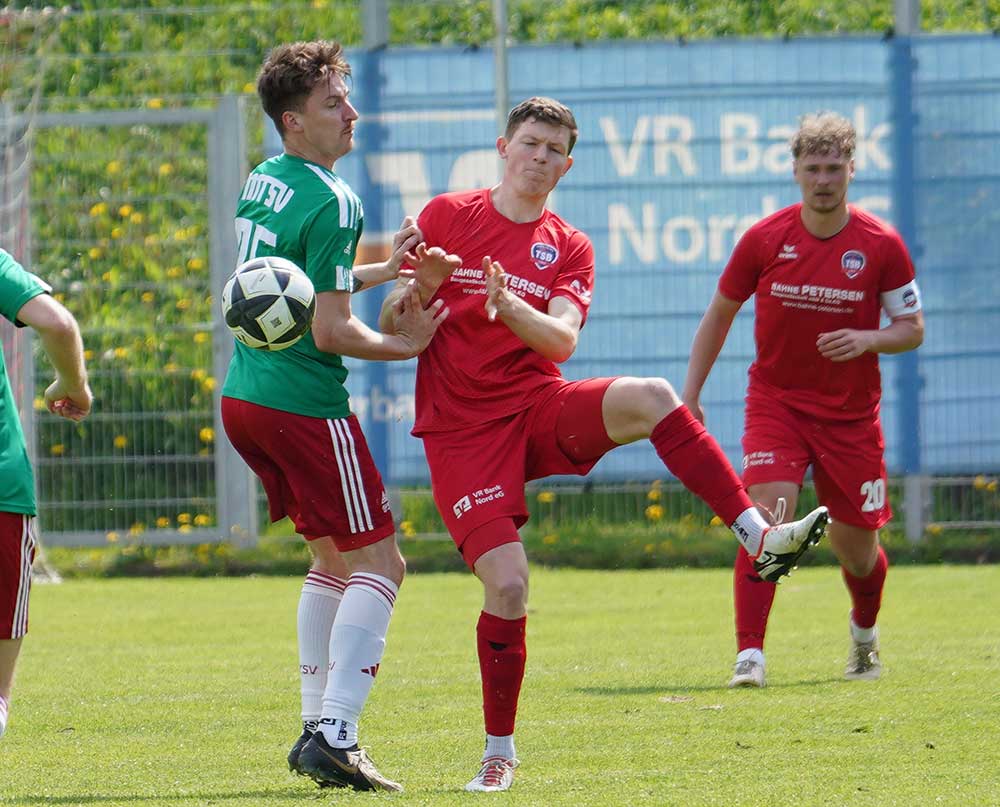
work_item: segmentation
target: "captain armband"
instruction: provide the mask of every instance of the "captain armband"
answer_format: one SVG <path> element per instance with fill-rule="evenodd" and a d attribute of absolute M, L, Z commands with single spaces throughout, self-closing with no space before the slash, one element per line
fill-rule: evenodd
<path fill-rule="evenodd" d="M 912 281 L 896 289 L 881 293 L 880 300 L 882 307 L 890 318 L 896 318 L 917 313 L 922 307 L 920 293 L 916 281 Z"/>

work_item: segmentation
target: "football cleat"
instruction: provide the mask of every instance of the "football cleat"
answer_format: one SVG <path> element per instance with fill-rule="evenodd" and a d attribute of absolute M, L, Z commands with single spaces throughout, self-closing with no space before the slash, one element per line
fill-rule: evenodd
<path fill-rule="evenodd" d="M 802 519 L 795 521 L 770 527 L 765 531 L 760 552 L 753 560 L 754 569 L 761 578 L 769 582 L 776 583 L 796 566 L 799 559 L 809 547 L 819 542 L 829 521 L 829 515 L 826 507 L 818 507 Z"/>
<path fill-rule="evenodd" d="M 506 759 L 497 755 L 483 760 L 481 768 L 477 775 L 465 786 L 465 791 L 476 792 L 494 792 L 508 790 L 512 785 L 515 769 L 519 764 L 518 759 Z"/>
<path fill-rule="evenodd" d="M 728 685 L 729 688 L 762 688 L 766 687 L 765 668 L 763 663 L 753 659 L 736 662 L 734 669 L 734 673 Z"/>
<path fill-rule="evenodd" d="M 299 770 L 304 774 L 309 776 L 321 787 L 337 787 L 352 788 L 358 791 L 380 791 L 401 792 L 403 787 L 380 774 L 365 750 L 356 746 L 346 749 L 331 748 L 320 731 L 317 731 L 302 749 L 299 755 Z"/>
<path fill-rule="evenodd" d="M 299 765 L 299 758 L 303 748 L 314 735 L 314 731 L 304 728 L 302 733 L 296 740 L 288 754 L 287 759 L 289 770 L 300 775 L 305 775 Z"/>
<path fill-rule="evenodd" d="M 869 642 L 859 642 L 852 639 L 852 644 L 844 677 L 849 680 L 875 680 L 879 678 L 882 670 L 882 666 L 879 656 L 879 646 L 877 630 L 875 637 Z"/>

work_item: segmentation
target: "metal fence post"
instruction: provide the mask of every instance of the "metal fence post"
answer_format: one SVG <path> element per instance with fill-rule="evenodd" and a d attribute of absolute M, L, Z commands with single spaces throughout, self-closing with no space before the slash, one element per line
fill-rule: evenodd
<path fill-rule="evenodd" d="M 217 301 L 225 281 L 236 265 L 237 257 L 233 221 L 236 202 L 242 186 L 247 158 L 242 98 L 226 95 L 218 100 L 209 126 L 208 151 L 210 253 L 210 273 L 213 293 Z M 256 488 L 252 474 L 226 438 L 219 405 L 221 384 L 225 376 L 233 349 L 233 339 L 217 310 L 213 319 L 213 372 L 217 382 L 213 397 L 214 406 L 216 493 L 219 526 L 225 535 L 239 544 L 252 544 L 257 538 Z"/>

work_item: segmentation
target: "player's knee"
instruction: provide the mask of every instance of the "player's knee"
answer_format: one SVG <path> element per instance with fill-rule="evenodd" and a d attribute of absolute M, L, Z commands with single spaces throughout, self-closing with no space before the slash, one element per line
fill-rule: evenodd
<path fill-rule="evenodd" d="M 635 400 L 638 416 L 649 425 L 650 430 L 665 417 L 680 406 L 681 402 L 673 387 L 665 378 L 643 378 L 637 392 Z"/>
<path fill-rule="evenodd" d="M 510 574 L 493 581 L 491 586 L 493 597 L 503 605 L 506 610 L 518 610 L 526 605 L 528 589 L 528 580 L 520 574 Z"/>

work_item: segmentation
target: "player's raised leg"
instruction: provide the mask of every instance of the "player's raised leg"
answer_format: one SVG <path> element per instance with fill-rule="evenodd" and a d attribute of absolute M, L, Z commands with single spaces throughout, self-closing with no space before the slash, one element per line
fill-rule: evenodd
<path fill-rule="evenodd" d="M 775 582 L 792 570 L 803 553 L 823 535 L 829 518 L 825 507 L 819 507 L 800 520 L 773 526 L 757 510 L 725 455 L 715 440 L 682 403 L 670 384 L 665 379 L 624 377 L 615 380 L 606 391 L 603 404 L 604 421 L 608 436 L 617 443 L 624 444 L 648 437 L 666 467 L 692 492 L 699 496 L 730 528 L 753 562 L 754 569 L 764 580 Z"/>
<path fill-rule="evenodd" d="M 321 716 L 323 695 L 327 681 L 332 626 L 346 586 L 349 570 L 330 538 L 320 538 L 307 542 L 314 558 L 302 586 L 297 613 L 297 632 L 299 655 L 302 731 L 288 754 L 289 769 L 300 774 L 299 757 L 301 750 L 316 731 Z"/>

